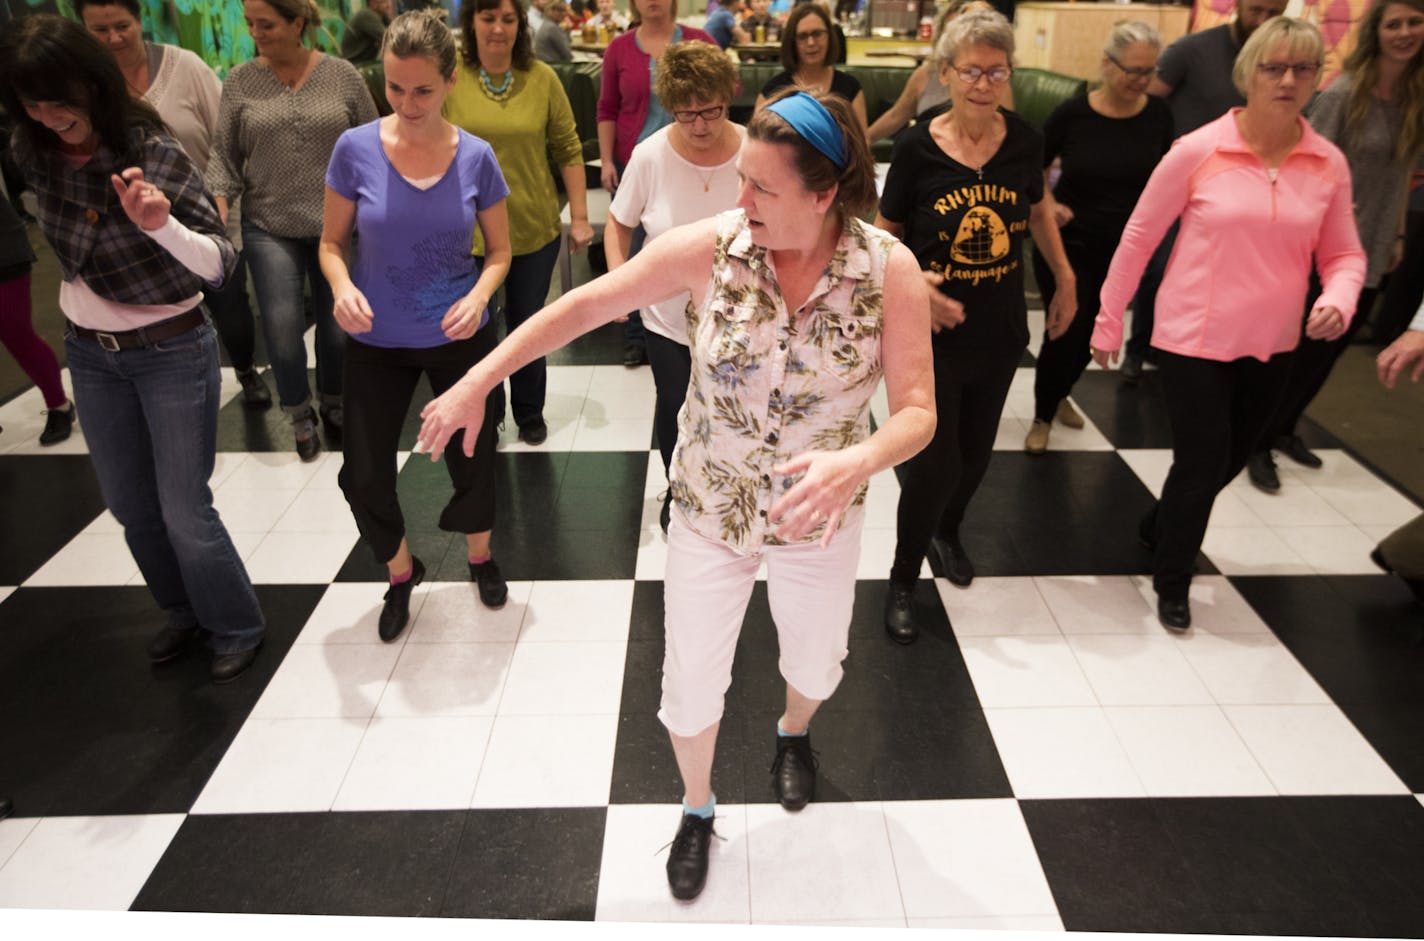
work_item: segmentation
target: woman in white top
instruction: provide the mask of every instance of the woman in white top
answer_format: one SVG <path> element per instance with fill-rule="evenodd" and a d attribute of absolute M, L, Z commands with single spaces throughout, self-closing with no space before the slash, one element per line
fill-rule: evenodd
<path fill-rule="evenodd" d="M 123 74 L 129 94 L 153 106 L 200 172 L 206 172 L 218 117 L 222 84 L 212 69 L 192 51 L 178 47 L 143 41 L 140 10 L 137 0 L 75 0 L 74 7 L 87 31 L 110 51 Z M 206 292 L 205 300 L 241 385 L 243 401 L 248 407 L 263 409 L 271 407 L 271 394 L 254 365 L 255 345 L 255 322 L 248 299 L 246 268 L 241 252 L 239 222 L 236 211 L 229 216 L 226 233 L 238 251 L 238 267 L 222 288 Z"/>
<path fill-rule="evenodd" d="M 705 43 L 685 42 L 668 47 L 652 90 L 675 122 L 636 145 L 610 209 L 605 232 L 605 248 L 610 270 L 620 267 L 628 258 L 634 231 L 641 224 L 649 241 L 674 227 L 707 218 L 735 206 L 739 184 L 735 163 L 745 131 L 728 120 L 728 105 L 737 92 L 737 67 L 719 50 Z M 642 309 L 648 356 L 657 392 L 655 428 L 665 472 L 669 469 L 677 434 L 677 420 L 688 388 L 690 365 L 686 308 L 690 295 L 684 294 Z M 660 514 L 661 527 L 666 534 L 670 517 L 670 501 L 665 493 Z"/>

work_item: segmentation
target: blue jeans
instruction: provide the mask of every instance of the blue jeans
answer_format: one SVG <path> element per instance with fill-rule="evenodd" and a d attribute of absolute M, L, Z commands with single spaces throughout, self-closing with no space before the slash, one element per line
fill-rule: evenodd
<path fill-rule="evenodd" d="M 211 635 L 211 645 L 218 655 L 255 648 L 264 634 L 264 618 L 246 570 L 213 504 L 208 481 L 214 468 L 220 384 L 216 337 L 212 326 L 205 325 L 151 347 L 108 352 L 95 341 L 68 335 L 65 342 L 79 416 L 106 504 L 124 529 L 126 541 L 156 601 L 176 627 L 200 626 Z"/>
<path fill-rule="evenodd" d="M 503 308 L 506 335 L 513 332 L 526 320 L 545 306 L 555 265 L 558 259 L 560 240 L 556 239 L 534 252 L 514 256 L 503 286 L 504 296 Z M 546 396 L 547 377 L 546 360 L 540 357 L 510 375 L 510 408 L 517 426 L 521 426 L 542 417 Z"/>
<path fill-rule="evenodd" d="M 247 279 L 247 267 L 243 251 L 238 251 L 236 267 L 222 287 L 217 289 L 205 288 L 205 301 L 214 325 L 234 367 L 241 372 L 254 367 L 255 346 L 255 319 L 248 300 Z"/>
<path fill-rule="evenodd" d="M 302 284 L 304 276 L 310 285 L 316 325 L 316 376 L 318 392 L 325 398 L 339 398 L 342 391 L 345 335 L 334 321 L 332 292 L 318 265 L 319 237 L 287 238 L 268 233 L 243 221 L 244 254 L 249 267 L 263 324 L 264 335 L 281 406 L 290 413 L 306 409 L 311 401 L 303 336 L 306 326 Z"/>

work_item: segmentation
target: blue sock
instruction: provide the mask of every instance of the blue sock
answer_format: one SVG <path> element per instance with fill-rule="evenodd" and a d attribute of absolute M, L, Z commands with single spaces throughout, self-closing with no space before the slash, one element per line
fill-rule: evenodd
<path fill-rule="evenodd" d="M 714 793 L 703 807 L 690 807 L 685 798 L 682 804 L 683 815 L 693 815 L 705 819 L 712 819 L 715 814 L 715 810 L 716 800 Z"/>
<path fill-rule="evenodd" d="M 805 730 L 801 733 L 792 734 L 787 732 L 782 728 L 780 719 L 777 720 L 777 733 L 778 737 L 803 737 L 809 735 L 809 723 Z"/>

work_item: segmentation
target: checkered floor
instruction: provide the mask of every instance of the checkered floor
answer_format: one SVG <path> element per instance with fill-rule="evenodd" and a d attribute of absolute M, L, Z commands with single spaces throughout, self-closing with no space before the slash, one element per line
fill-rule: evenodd
<path fill-rule="evenodd" d="M 670 900 L 661 870 L 681 788 L 658 720 L 664 542 L 655 522 L 663 475 L 650 439 L 653 392 L 648 369 L 624 370 L 615 325 L 559 353 L 550 372 L 548 443 L 529 449 L 505 434 L 495 551 L 512 587 L 503 611 L 483 610 L 467 580 L 460 540 L 434 528 L 447 486 L 442 467 L 410 456 L 399 477 L 414 548 L 432 573 L 414 595 L 412 627 L 393 645 L 375 638 L 383 575 L 359 541 L 336 482 L 339 453 L 299 464 L 279 414 L 244 412 L 229 370 L 213 490 L 270 618 L 266 643 L 255 670 L 233 686 L 212 688 L 202 656 L 150 668 L 143 647 L 161 622 L 97 490 L 81 438 L 45 451 L 32 444 L 43 419 L 33 390 L 0 410 L 0 728 L 0 793 L 14 796 L 18 816 L 0 823 L 0 906 L 260 912 L 1382 936 L 1424 935 L 1424 683 L 1424 621 L 1401 584 L 1372 570 L 1368 548 L 1418 508 L 1322 435 L 1321 471 L 1282 467 L 1284 490 L 1269 498 L 1238 482 L 1219 499 L 1193 591 L 1195 629 L 1173 637 L 1156 625 L 1134 527 L 1169 465 L 1168 433 L 1153 373 L 1135 390 L 1094 369 L 1076 390 L 1087 429 L 1054 429 L 1051 453 L 1033 458 L 1020 450 L 1031 408 L 1031 369 L 1015 382 L 996 455 L 963 534 L 981 575 L 967 591 L 926 575 L 917 597 L 926 635 L 906 649 L 888 642 L 880 626 L 898 486 L 889 472 L 873 481 L 846 680 L 814 724 L 823 775 L 818 803 L 793 816 L 773 804 L 768 774 L 780 697 L 772 626 L 761 589 L 749 609 L 714 774 L 720 833 L 707 892 L 691 906 Z"/>

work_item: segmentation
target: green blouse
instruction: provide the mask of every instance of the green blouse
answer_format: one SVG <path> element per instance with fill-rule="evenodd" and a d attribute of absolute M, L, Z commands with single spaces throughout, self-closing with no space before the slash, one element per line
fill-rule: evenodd
<path fill-rule="evenodd" d="M 568 97 L 556 73 L 546 64 L 535 60 L 528 71 L 513 70 L 513 90 L 503 101 L 495 101 L 484 91 L 478 70 L 461 66 L 456 84 L 444 103 L 444 115 L 451 123 L 490 143 L 510 190 L 507 203 L 513 255 L 531 254 L 558 237 L 560 230 L 560 203 L 557 189 L 549 167 L 549 154 L 558 166 L 582 166 L 582 149 Z M 474 237 L 474 254 L 483 254 L 482 235 L 477 228 Z M 494 76 L 496 86 L 503 76 Z"/>

